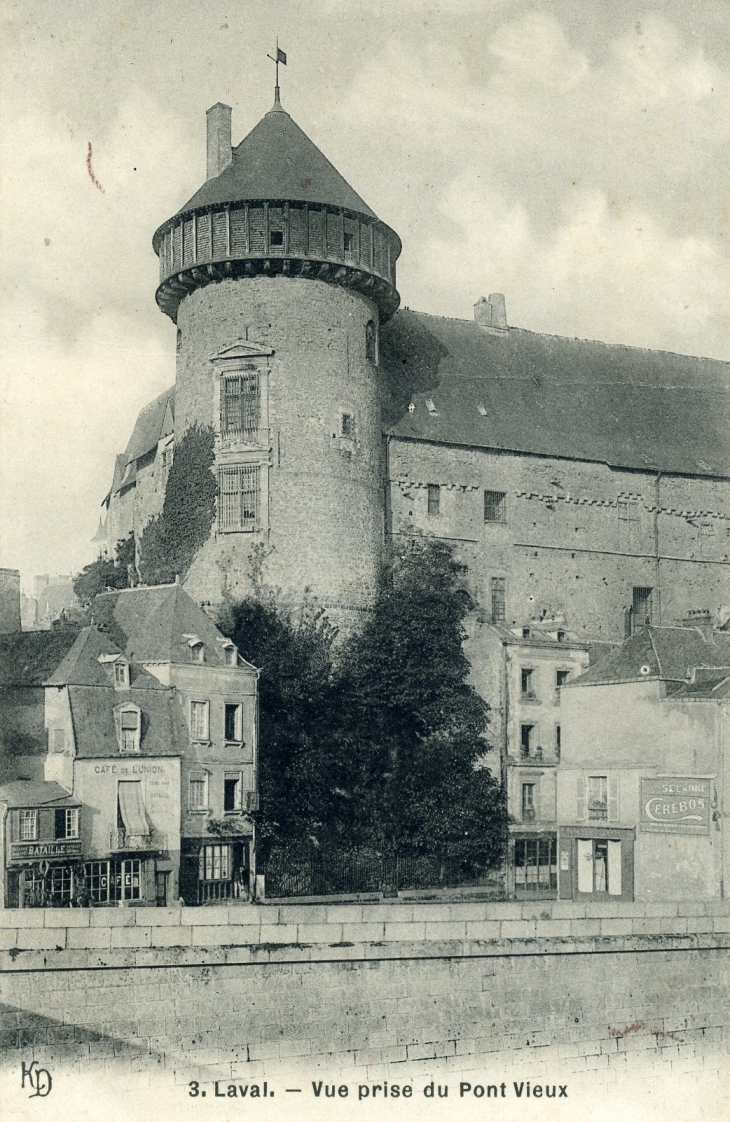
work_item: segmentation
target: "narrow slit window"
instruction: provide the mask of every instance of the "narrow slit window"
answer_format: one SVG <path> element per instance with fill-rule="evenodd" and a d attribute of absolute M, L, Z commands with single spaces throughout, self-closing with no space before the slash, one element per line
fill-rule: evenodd
<path fill-rule="evenodd" d="M 491 607 L 492 621 L 495 623 L 504 623 L 506 619 L 506 578 L 500 577 L 493 577 L 491 580 Z"/>
<path fill-rule="evenodd" d="M 440 513 L 440 485 L 429 484 L 427 487 L 428 516 L 438 516 Z"/>

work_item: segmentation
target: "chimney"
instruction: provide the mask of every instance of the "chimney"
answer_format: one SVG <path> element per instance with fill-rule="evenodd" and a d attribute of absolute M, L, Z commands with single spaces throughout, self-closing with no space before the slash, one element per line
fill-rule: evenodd
<path fill-rule="evenodd" d="M 507 334 L 509 329 L 507 322 L 505 296 L 500 293 L 491 293 L 488 298 L 481 297 L 474 306 L 474 319 L 476 324 L 489 334 Z"/>
<path fill-rule="evenodd" d="M 0 634 L 21 632 L 20 571 L 3 568 L 0 571 Z"/>
<path fill-rule="evenodd" d="M 221 103 L 217 103 L 207 110 L 207 181 L 217 176 L 232 162 L 231 129 L 231 107 Z"/>

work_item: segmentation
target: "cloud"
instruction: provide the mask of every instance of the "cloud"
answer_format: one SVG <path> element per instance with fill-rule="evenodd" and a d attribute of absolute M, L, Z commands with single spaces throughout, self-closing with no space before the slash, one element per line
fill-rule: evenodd
<path fill-rule="evenodd" d="M 504 72 L 517 81 L 528 79 L 558 90 L 573 89 L 588 73 L 588 61 L 585 55 L 571 46 L 559 22 L 553 17 L 541 12 L 531 12 L 498 28 L 489 41 L 489 52 L 501 61 Z"/>

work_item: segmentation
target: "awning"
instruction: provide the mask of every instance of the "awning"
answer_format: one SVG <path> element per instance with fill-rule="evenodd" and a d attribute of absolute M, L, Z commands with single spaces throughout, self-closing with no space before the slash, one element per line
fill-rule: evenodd
<path fill-rule="evenodd" d="M 133 835 L 146 835 L 150 833 L 150 829 L 147 818 L 142 793 L 142 785 L 140 781 L 120 781 L 118 785 L 118 795 L 119 809 L 126 831 Z"/>

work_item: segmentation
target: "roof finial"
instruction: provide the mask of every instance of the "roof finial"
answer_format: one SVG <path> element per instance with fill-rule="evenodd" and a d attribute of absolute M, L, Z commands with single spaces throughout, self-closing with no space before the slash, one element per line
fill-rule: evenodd
<path fill-rule="evenodd" d="M 279 79 L 279 64 L 287 65 L 287 57 L 285 52 L 279 48 L 277 36 L 275 56 L 267 54 L 268 58 L 275 62 L 276 69 L 275 88 L 275 98 L 274 109 L 281 109 Z"/>

